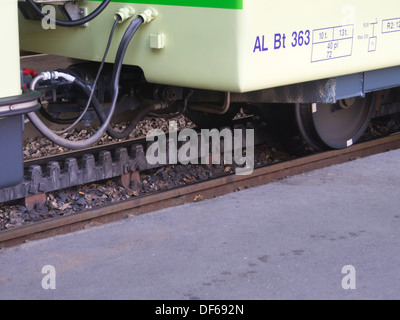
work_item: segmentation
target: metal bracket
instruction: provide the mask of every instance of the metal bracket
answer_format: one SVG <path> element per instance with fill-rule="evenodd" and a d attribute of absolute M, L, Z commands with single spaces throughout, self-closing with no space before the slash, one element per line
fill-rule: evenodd
<path fill-rule="evenodd" d="M 78 20 L 86 16 L 86 8 L 79 8 L 78 1 L 64 0 L 34 0 L 39 6 L 47 4 L 58 5 L 59 10 L 67 21 L 71 21 Z M 18 2 L 19 8 L 26 19 L 33 20 L 40 20 L 41 16 L 39 15 L 24 1 L 19 0 Z M 87 24 L 84 24 L 83 27 L 87 27 Z"/>
<path fill-rule="evenodd" d="M 59 5 L 60 10 L 66 20 L 71 21 L 78 20 L 84 18 L 86 14 L 86 9 L 82 8 L 79 8 L 78 2 L 76 1 L 68 1 L 63 4 L 64 5 Z M 87 24 L 84 24 L 83 27 L 87 27 Z"/>

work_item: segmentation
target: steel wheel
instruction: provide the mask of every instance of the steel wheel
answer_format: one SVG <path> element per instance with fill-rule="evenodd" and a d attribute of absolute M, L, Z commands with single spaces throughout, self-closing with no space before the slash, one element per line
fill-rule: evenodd
<path fill-rule="evenodd" d="M 296 104 L 296 118 L 299 129 L 304 139 L 315 149 L 320 150 L 329 148 L 338 149 L 349 147 L 359 139 L 365 131 L 371 119 L 373 109 L 370 97 L 366 98 L 352 98 L 338 101 L 336 104 Z"/>

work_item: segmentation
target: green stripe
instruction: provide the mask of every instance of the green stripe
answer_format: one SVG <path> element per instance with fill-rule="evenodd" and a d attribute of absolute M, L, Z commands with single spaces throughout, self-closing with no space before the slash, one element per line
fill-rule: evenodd
<path fill-rule="evenodd" d="M 243 0 L 146 0 L 111 0 L 112 2 L 129 3 L 133 3 L 155 5 L 164 5 L 179 6 L 202 7 L 212 8 L 231 9 L 243 9 Z M 92 1 L 102 1 L 100 0 L 89 0 Z"/>

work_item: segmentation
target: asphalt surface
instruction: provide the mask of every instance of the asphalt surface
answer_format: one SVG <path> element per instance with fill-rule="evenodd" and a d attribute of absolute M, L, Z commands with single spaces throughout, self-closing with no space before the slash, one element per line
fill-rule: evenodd
<path fill-rule="evenodd" d="M 69 234 L 23 244 L 19 246 L 0 250 L 0 299 L 88 299 L 179 300 L 204 299 L 208 300 L 325 299 L 400 299 L 400 151 L 393 151 L 292 177 L 260 187 L 249 189 L 214 199 L 168 209 Z M 47 265 L 54 267 L 53 272 L 42 273 L 42 268 Z M 43 289 L 47 285 L 55 285 L 55 289 Z"/>

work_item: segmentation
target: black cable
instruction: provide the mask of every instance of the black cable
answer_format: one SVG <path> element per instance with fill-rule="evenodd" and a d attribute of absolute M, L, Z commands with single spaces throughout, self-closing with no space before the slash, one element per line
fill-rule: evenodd
<path fill-rule="evenodd" d="M 117 131 L 109 124 L 106 131 L 110 136 L 116 139 L 124 139 L 128 137 L 141 119 L 152 110 L 152 106 L 147 106 L 139 111 L 135 118 L 129 122 L 128 126 L 122 131 Z M 102 105 L 101 105 L 96 96 L 93 96 L 92 103 L 94 107 L 96 113 L 102 123 L 105 123 L 106 117 L 102 109 Z M 77 77 L 73 83 L 80 87 L 88 96 L 90 93 L 90 89 L 83 83 L 84 82 Z"/>
<path fill-rule="evenodd" d="M 98 80 L 103 69 L 107 55 L 111 45 L 113 37 L 116 27 L 122 18 L 118 15 L 117 14 L 117 18 L 116 18 L 111 31 L 110 34 L 107 45 L 106 44 L 106 49 L 98 71 L 93 85 L 91 90 L 90 91 L 89 98 L 85 107 L 83 111 L 79 117 L 68 127 L 56 133 L 61 134 L 66 132 L 75 126 L 82 118 L 86 113 L 92 101 L 95 89 L 97 85 Z"/>
<path fill-rule="evenodd" d="M 118 83 L 119 79 L 119 75 L 127 49 L 131 41 L 132 37 L 133 37 L 137 30 L 144 21 L 142 17 L 140 16 L 138 17 L 132 21 L 126 30 L 121 40 L 116 54 L 116 58 L 115 59 L 116 63 L 114 66 L 112 77 L 112 81 L 110 81 L 114 84 L 114 88 L 115 88 L 115 84 Z"/>
<path fill-rule="evenodd" d="M 117 15 L 109 37 L 109 38 L 104 55 L 102 60 L 97 74 L 94 82 L 93 87 L 91 91 L 91 95 L 88 103 L 90 103 L 94 93 L 95 89 L 97 85 L 98 80 L 103 69 L 108 52 L 110 48 L 115 30 L 118 24 L 121 20 L 122 19 L 120 15 Z"/>
<path fill-rule="evenodd" d="M 140 26 L 144 21 L 141 16 L 131 22 L 126 31 L 122 39 L 118 48 L 114 65 L 112 81 L 112 105 L 116 104 L 119 92 L 119 80 L 124 58 L 128 47 L 132 38 Z M 109 124 L 107 128 L 107 133 L 112 137 L 116 139 L 125 139 L 130 135 L 137 124 L 146 114 L 152 110 L 152 106 L 147 106 L 139 111 L 135 118 L 131 121 L 123 131 L 117 131 Z M 74 74 L 75 78 L 74 83 L 84 91 L 87 95 L 92 96 L 92 103 L 99 118 L 102 124 L 105 122 L 106 118 L 101 105 L 96 96 L 93 96 L 92 92 L 86 84 Z M 68 73 L 70 71 L 66 70 L 64 71 Z"/>
<path fill-rule="evenodd" d="M 52 117 L 42 106 L 39 111 L 45 119 L 51 122 L 64 125 L 66 124 L 70 125 L 71 124 L 76 125 L 76 122 L 78 122 L 86 112 L 89 106 L 92 102 L 93 95 L 99 78 L 104 66 L 106 58 L 112 42 L 113 36 L 115 32 L 116 27 L 122 18 L 118 15 L 113 25 L 103 57 L 92 88 L 89 94 L 89 99 L 83 113 L 78 117 L 67 119 L 60 119 Z M 58 71 L 68 73 L 76 77 L 77 77 L 77 74 L 68 70 L 62 69 L 58 69 Z M 83 93 L 89 93 L 85 89 L 88 87 L 85 85 L 80 85 L 81 89 L 85 88 Z M 71 126 L 66 129 L 64 129 L 62 133 L 71 129 Z M 98 101 L 96 101 L 98 105 L 100 105 Z M 103 120 L 105 120 L 105 115 Z"/>
<path fill-rule="evenodd" d="M 64 21 L 56 19 L 54 19 L 50 17 L 41 11 L 41 10 L 34 1 L 35 0 L 26 0 L 27 2 L 35 12 L 44 18 L 49 18 L 51 22 L 56 24 L 58 26 L 67 27 L 71 27 L 80 26 L 92 20 L 100 14 L 109 4 L 111 0 L 103 0 L 102 2 L 92 13 L 85 17 L 77 20 L 69 21 Z"/>
<path fill-rule="evenodd" d="M 144 21 L 142 17 L 140 16 L 132 21 L 125 32 L 124 36 L 123 36 L 118 49 L 117 52 L 113 71 L 112 82 L 111 80 L 112 85 L 113 103 L 116 103 L 119 91 L 119 82 L 120 74 L 124 58 L 128 47 L 130 43 L 132 38 L 140 26 Z M 137 116 L 129 123 L 125 130 L 121 132 L 114 129 L 109 125 L 107 129 L 107 133 L 114 138 L 119 139 L 124 139 L 128 137 L 142 117 L 144 117 L 151 109 L 151 107 L 148 107 L 141 110 Z M 104 124 L 105 116 L 99 104 L 94 103 L 96 114 Z"/>

